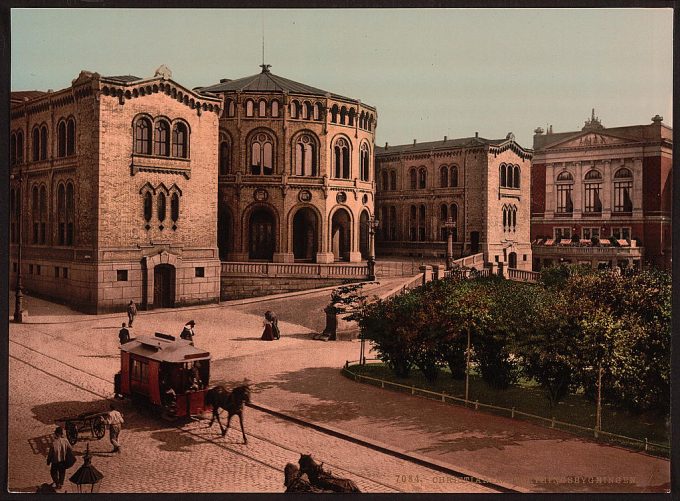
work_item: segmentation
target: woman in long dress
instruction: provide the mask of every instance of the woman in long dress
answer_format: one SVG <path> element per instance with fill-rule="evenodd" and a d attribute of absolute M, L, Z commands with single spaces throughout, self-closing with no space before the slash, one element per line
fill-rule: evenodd
<path fill-rule="evenodd" d="M 273 330 L 272 323 L 265 319 L 263 323 L 264 327 L 264 329 L 263 333 L 261 337 L 261 340 L 270 341 L 275 340 Z"/>

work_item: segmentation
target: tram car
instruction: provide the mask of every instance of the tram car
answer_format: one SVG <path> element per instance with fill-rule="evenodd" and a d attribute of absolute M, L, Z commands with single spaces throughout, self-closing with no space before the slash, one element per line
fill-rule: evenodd
<path fill-rule="evenodd" d="M 151 407 L 167 419 L 188 418 L 194 415 L 200 415 L 207 409 L 205 398 L 209 385 L 211 354 L 196 347 L 190 341 L 156 332 L 154 336 L 139 336 L 121 346 L 121 371 L 115 375 L 114 386 L 117 398 L 128 398 L 136 405 Z"/>

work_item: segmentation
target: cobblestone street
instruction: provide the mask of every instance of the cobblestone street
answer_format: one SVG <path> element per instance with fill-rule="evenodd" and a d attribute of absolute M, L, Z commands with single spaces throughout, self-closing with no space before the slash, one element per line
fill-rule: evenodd
<path fill-rule="evenodd" d="M 309 335 L 318 329 L 330 291 L 297 296 L 200 308 L 142 312 L 135 321 L 135 335 L 163 332 L 177 335 L 187 319 L 196 319 L 196 345 L 212 351 L 211 383 L 232 385 L 249 379 L 253 390 L 253 402 L 295 417 L 443 464 L 457 471 L 523 491 L 546 492 L 565 491 L 663 492 L 669 481 L 669 461 L 591 441 L 519 421 L 387 391 L 349 381 L 338 370 L 346 361 L 358 359 L 358 341 L 314 342 Z M 245 410 L 245 425 L 250 444 L 242 446 L 238 419 L 234 419 L 226 440 L 219 436 L 216 424 L 209 430 L 204 419 L 178 428 L 153 416 L 139 415 L 130 405 L 123 405 L 126 422 L 122 436 L 123 454 L 112 456 L 108 439 L 88 441 L 96 455 L 92 462 L 107 476 L 101 490 L 111 492 L 283 492 L 283 466 L 298 459 L 300 453 L 310 453 L 334 472 L 353 479 L 364 492 L 481 492 L 489 488 L 459 479 L 252 409 Z M 9 475 L 11 490 L 30 491 L 50 478 L 45 456 L 56 417 L 106 409 L 113 393 L 112 378 L 119 368 L 117 332 L 124 315 L 91 316 L 75 314 L 32 299 L 35 313 L 28 324 L 10 326 L 10 358 Z M 280 313 L 281 341 L 261 342 L 262 313 L 269 308 Z M 569 477 L 606 480 L 595 484 L 568 482 Z M 75 448 L 82 454 L 89 432 Z"/>

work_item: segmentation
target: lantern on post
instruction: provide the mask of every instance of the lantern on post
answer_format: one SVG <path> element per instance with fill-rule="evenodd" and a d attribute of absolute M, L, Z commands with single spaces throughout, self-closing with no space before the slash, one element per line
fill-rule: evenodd
<path fill-rule="evenodd" d="M 18 182 L 18 192 L 16 208 L 16 216 L 18 220 L 17 245 L 17 274 L 15 290 L 15 298 L 14 321 L 22 324 L 28 315 L 27 310 L 23 308 L 23 293 L 22 270 L 22 252 L 23 230 L 23 213 L 22 208 L 24 201 L 23 191 L 22 187 L 23 183 L 23 173 L 20 168 L 17 173 L 10 175 L 10 180 Z"/>
<path fill-rule="evenodd" d="M 76 485 L 79 493 L 98 493 L 104 475 L 91 464 L 91 460 L 92 456 L 89 452 L 89 443 L 88 445 L 83 459 L 85 463 L 71 476 L 69 480 Z"/>
<path fill-rule="evenodd" d="M 373 216 L 368 222 L 369 238 L 369 246 L 368 269 L 369 280 L 374 281 L 376 277 L 375 276 L 375 233 L 379 227 L 380 221 Z"/>

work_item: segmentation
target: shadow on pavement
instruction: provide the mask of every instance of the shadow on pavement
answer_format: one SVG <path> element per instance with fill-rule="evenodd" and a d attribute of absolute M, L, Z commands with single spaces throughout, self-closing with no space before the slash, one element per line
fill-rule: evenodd
<path fill-rule="evenodd" d="M 159 442 L 158 449 L 163 451 L 178 452 L 191 452 L 191 447 L 205 443 L 205 440 L 198 440 L 189 435 L 182 433 L 178 430 L 174 429 L 151 432 L 151 438 Z"/>

